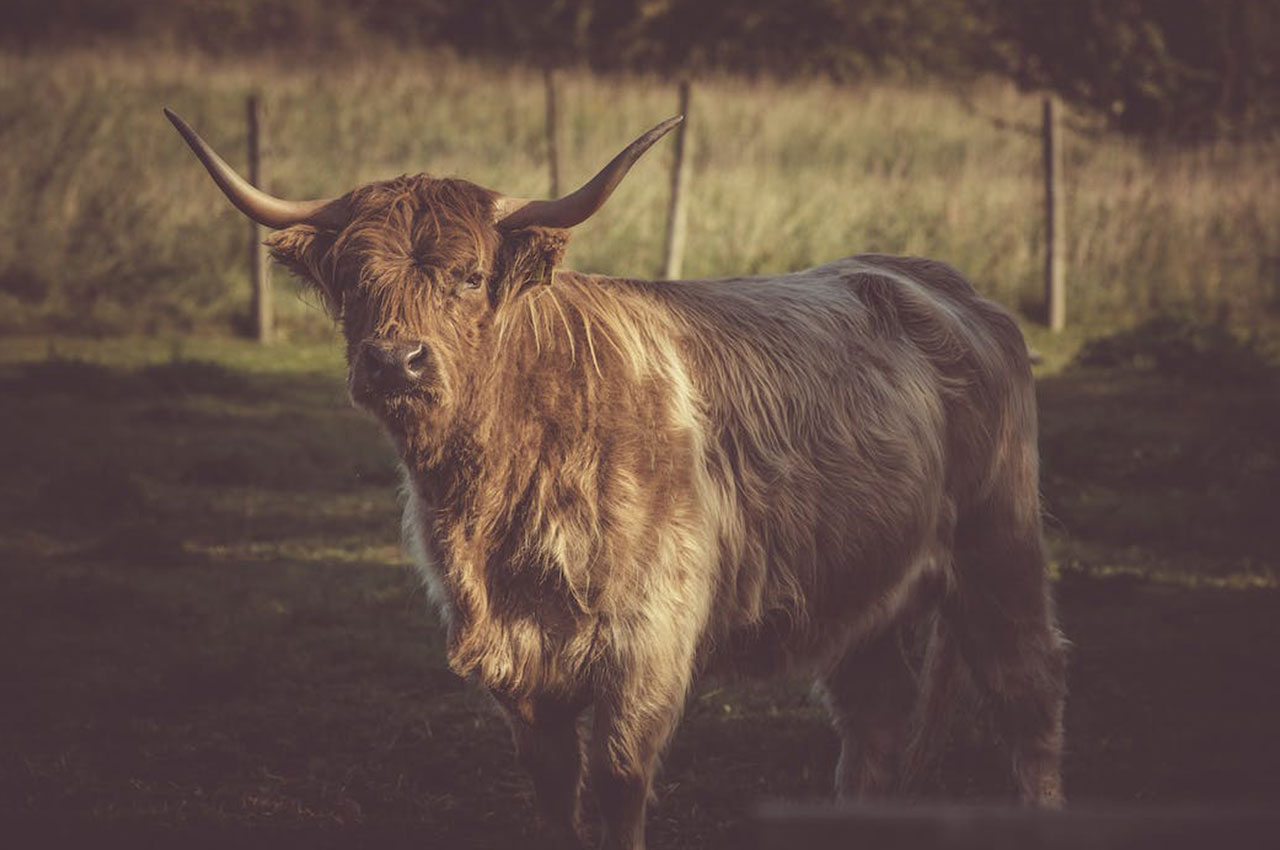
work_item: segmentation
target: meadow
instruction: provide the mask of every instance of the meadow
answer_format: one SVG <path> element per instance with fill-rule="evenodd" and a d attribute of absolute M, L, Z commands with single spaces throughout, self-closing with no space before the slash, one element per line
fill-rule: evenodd
<path fill-rule="evenodd" d="M 166 104 L 184 116 L 238 167 L 244 168 L 245 98 L 253 90 L 263 97 L 267 188 L 289 197 L 330 197 L 366 181 L 419 171 L 463 177 L 510 194 L 540 197 L 548 188 L 542 79 L 538 72 L 419 52 L 289 54 L 237 61 L 138 45 L 125 48 L 0 54 L 0 327 L 13 331 L 111 332 L 233 329 L 247 311 L 247 227 L 217 193 L 159 111 Z M 1030 317 L 1039 307 L 1043 239 L 1039 100 L 995 80 L 951 87 L 870 80 L 862 85 L 780 83 L 711 76 L 696 80 L 690 122 L 692 156 L 686 277 L 789 271 L 859 251 L 930 254 L 964 269 L 986 293 Z M 1165 149 L 1093 130 L 1088 116 L 1068 117 L 1066 184 L 1070 321 L 1082 327 L 1112 326 L 1170 310 L 1221 317 L 1247 330 L 1274 323 L 1280 276 L 1280 143 L 1270 140 Z M 570 69 L 561 74 L 561 168 L 566 184 L 586 178 L 636 134 L 676 111 L 675 84 L 651 76 L 598 76 Z M 567 263 L 582 270 L 641 276 L 660 274 L 671 144 L 655 148 L 607 207 L 576 232 Z M 279 311 L 297 337 L 324 325 L 284 286 Z"/>
<path fill-rule="evenodd" d="M 264 348 L 235 340 L 179 336 L 98 340 L 55 337 L 0 338 L 0 611 L 0 816 L 8 832 L 55 845 L 137 836 L 175 846 L 533 846 L 530 789 L 515 763 L 505 727 L 483 694 L 447 671 L 438 627 L 418 578 L 400 553 L 395 458 L 374 425 L 348 406 L 336 340 Z M 1077 804 L 1272 804 L 1280 798 L 1274 707 L 1280 699 L 1280 527 L 1274 521 L 1274 483 L 1280 468 L 1280 384 L 1276 369 L 1231 337 L 1174 324 L 1077 344 L 1048 339 L 1039 383 L 1048 534 L 1063 626 L 1072 642 L 1066 787 Z M 828 792 L 838 744 L 804 682 L 708 684 L 693 696 L 658 783 L 650 828 L 654 847 L 750 847 L 749 812 L 765 798 L 822 799 Z M 998 760 L 982 737 L 982 711 L 967 711 L 926 794 L 974 800 L 1005 794 Z"/>
<path fill-rule="evenodd" d="M 269 189 L 295 198 L 333 195 L 361 182 L 408 172 L 458 175 L 518 196 L 546 192 L 542 84 L 539 74 L 432 53 L 275 57 L 236 62 L 153 48 L 0 54 L 0 575 L 0 822 L 49 846 L 149 831 L 166 846 L 533 847 L 530 791 L 488 698 L 449 673 L 426 594 L 400 551 L 395 457 L 375 426 L 346 403 L 340 342 L 325 317 L 276 272 L 283 343 L 267 348 L 232 337 L 248 308 L 247 225 L 214 188 L 159 111 L 170 105 L 242 167 L 245 95 L 258 90 L 265 101 Z M 1069 330 L 1061 336 L 1024 324 L 1037 352 L 1044 493 L 1052 571 L 1071 654 L 1066 783 L 1076 803 L 1274 804 L 1280 797 L 1274 706 L 1280 701 L 1280 533 L 1273 491 L 1280 472 L 1280 360 L 1276 328 L 1280 153 L 1274 140 L 1165 150 L 1097 132 L 1076 114 L 1068 147 Z M 1002 84 L 806 86 L 710 77 L 695 82 L 687 276 L 785 271 L 862 250 L 931 254 L 965 269 L 985 293 L 1034 318 L 1041 271 L 1039 101 Z M 764 798 L 822 798 L 829 790 L 837 743 L 804 683 L 711 683 L 692 696 L 657 787 L 649 828 L 654 847 L 750 847 L 750 809 Z M 568 71 L 560 78 L 564 180 L 586 177 L 635 135 L 676 109 L 669 80 Z M 639 275 L 659 273 L 671 151 L 658 146 L 597 216 L 577 230 L 567 263 L 583 270 Z M 925 794 L 984 800 L 1007 791 L 970 706 Z"/>

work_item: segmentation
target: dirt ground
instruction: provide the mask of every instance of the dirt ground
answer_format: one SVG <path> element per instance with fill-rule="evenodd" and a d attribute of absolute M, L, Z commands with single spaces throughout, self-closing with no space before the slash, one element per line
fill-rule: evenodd
<path fill-rule="evenodd" d="M 399 553 L 395 465 L 375 428 L 346 406 L 339 364 L 329 354 L 263 354 L 233 343 L 158 354 L 154 344 L 60 344 L 41 340 L 0 347 L 0 817 L 51 840 L 68 831 L 150 830 L 183 843 L 370 846 L 505 847 L 532 845 L 530 791 L 514 762 L 505 729 L 481 693 L 448 673 L 424 592 Z M 1280 397 L 1274 373 L 1207 377 L 1123 364 L 1062 369 L 1040 381 L 1045 492 L 1060 611 L 1072 647 L 1066 782 L 1074 803 L 1273 804 L 1280 802 L 1280 594 L 1278 590 Z M 837 745 L 805 683 L 711 683 L 692 698 L 658 784 L 649 829 L 654 848 L 742 847 L 752 806 L 769 798 L 815 799 L 828 795 Z M 1003 794 L 999 759 L 971 733 L 982 726 L 980 710 L 966 712 L 930 792 L 949 798 L 984 799 Z"/>

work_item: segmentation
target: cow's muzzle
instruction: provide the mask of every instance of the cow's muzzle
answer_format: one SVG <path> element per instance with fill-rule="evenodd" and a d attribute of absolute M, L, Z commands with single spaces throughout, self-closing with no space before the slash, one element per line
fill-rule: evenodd
<path fill-rule="evenodd" d="M 394 394 L 410 390 L 420 385 L 430 369 L 430 355 L 426 346 L 417 340 L 369 340 L 361 344 L 353 368 L 353 393 L 361 396 Z"/>

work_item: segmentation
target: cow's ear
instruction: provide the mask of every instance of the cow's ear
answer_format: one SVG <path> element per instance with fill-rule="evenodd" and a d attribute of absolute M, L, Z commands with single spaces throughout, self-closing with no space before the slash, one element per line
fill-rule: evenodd
<path fill-rule="evenodd" d="M 340 312 L 341 300 L 336 284 L 331 252 L 336 237 L 332 232 L 321 230 L 311 225 L 301 224 L 282 229 L 270 235 L 265 242 L 273 258 L 287 268 L 322 297 L 327 311 L 336 318 Z"/>
<path fill-rule="evenodd" d="M 491 299 L 495 305 L 501 301 L 531 286 L 550 284 L 554 269 L 562 262 L 571 231 L 563 229 L 528 227 L 504 234 L 498 252 L 490 293 Z"/>

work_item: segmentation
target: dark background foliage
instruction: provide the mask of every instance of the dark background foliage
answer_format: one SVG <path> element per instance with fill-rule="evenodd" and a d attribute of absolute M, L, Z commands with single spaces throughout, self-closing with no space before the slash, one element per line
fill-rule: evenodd
<path fill-rule="evenodd" d="M 700 0 L 369 0 L 354 4 L 332 0 L 212 0 L 159 4 L 144 0 L 10 0 L 3 39 L 13 47 L 145 37 L 222 53 L 305 46 L 308 50 L 377 43 L 451 48 L 461 53 L 543 65 L 586 64 L 598 70 L 648 70 L 671 73 L 717 70 L 783 77 L 819 75 L 850 81 L 870 75 L 962 79 L 983 73 L 1010 76 L 1026 87 L 1051 89 L 1078 106 L 1095 110 L 1115 127 L 1135 134 L 1192 137 L 1272 131 L 1280 124 L 1280 3 L 1268 0 L 728 0 L 713 3 Z"/>

